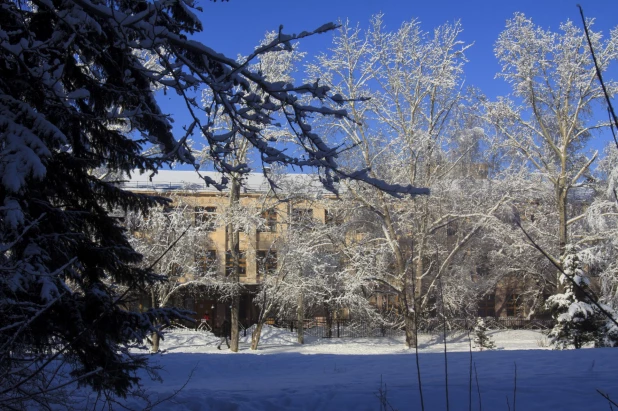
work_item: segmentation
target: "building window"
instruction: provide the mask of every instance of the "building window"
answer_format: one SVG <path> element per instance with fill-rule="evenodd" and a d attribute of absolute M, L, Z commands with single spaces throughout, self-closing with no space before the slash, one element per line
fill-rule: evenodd
<path fill-rule="evenodd" d="M 183 274 L 183 269 L 181 265 L 177 263 L 172 263 L 170 268 L 169 275 L 171 277 L 181 277 Z"/>
<path fill-rule="evenodd" d="M 495 317 L 495 294 L 492 293 L 485 296 L 478 302 L 478 317 Z"/>
<path fill-rule="evenodd" d="M 369 304 L 374 307 L 377 306 L 377 297 L 375 295 L 371 295 L 369 298 Z"/>
<path fill-rule="evenodd" d="M 216 250 L 201 250 L 196 256 L 196 261 L 199 273 L 202 274 L 206 273 L 210 271 L 217 271 L 217 255 Z"/>
<path fill-rule="evenodd" d="M 480 277 L 488 277 L 490 273 L 490 270 L 488 266 L 484 264 L 476 267 L 476 274 Z"/>
<path fill-rule="evenodd" d="M 264 226 L 258 228 L 258 232 L 277 232 L 277 212 L 274 210 L 266 210 L 261 213 L 261 217 L 265 220 L 264 222 Z"/>
<path fill-rule="evenodd" d="M 388 295 L 387 298 L 387 308 L 392 309 L 394 309 L 398 307 L 399 303 L 399 299 L 398 295 Z"/>
<path fill-rule="evenodd" d="M 305 224 L 309 222 L 313 217 L 313 210 L 309 208 L 293 208 L 292 211 L 291 219 L 293 224 Z"/>
<path fill-rule="evenodd" d="M 246 251 L 239 251 L 239 276 L 242 277 L 246 276 Z M 234 267 L 232 253 L 231 251 L 226 251 L 226 276 L 229 276 L 233 274 Z"/>
<path fill-rule="evenodd" d="M 507 317 L 514 317 L 518 316 L 521 312 L 522 307 L 520 295 L 516 294 L 511 294 L 507 296 L 506 305 L 507 313 Z"/>
<path fill-rule="evenodd" d="M 446 228 L 447 236 L 455 236 L 458 230 L 458 225 L 456 221 L 449 221 L 447 224 Z"/>
<path fill-rule="evenodd" d="M 256 261 L 257 271 L 258 275 L 271 275 L 275 273 L 277 269 L 277 252 L 273 250 L 258 250 L 256 253 Z"/>
<path fill-rule="evenodd" d="M 207 231 L 216 231 L 216 207 L 211 206 L 205 207 L 197 206 L 194 207 L 195 219 L 195 225 L 202 227 Z"/>
<path fill-rule="evenodd" d="M 335 212 L 331 210 L 325 210 L 325 223 L 328 225 L 332 225 L 339 226 L 343 224 L 343 217 L 340 212 Z"/>

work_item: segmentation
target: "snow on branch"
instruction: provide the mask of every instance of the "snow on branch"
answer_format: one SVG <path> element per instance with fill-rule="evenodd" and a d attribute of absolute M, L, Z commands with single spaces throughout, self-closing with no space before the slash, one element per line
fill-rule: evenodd
<path fill-rule="evenodd" d="M 103 20 L 123 35 L 128 47 L 138 50 L 158 50 L 165 47 L 166 53 L 158 53 L 163 69 L 159 72 L 145 71 L 140 62 L 134 62 L 132 70 L 138 71 L 153 84 L 175 89 L 184 99 L 192 122 L 189 133 L 179 140 L 156 138 L 152 141 L 165 146 L 161 153 L 173 153 L 176 160 L 196 164 L 186 142 L 194 127 L 202 133 L 210 148 L 210 156 L 216 169 L 225 173 L 235 172 L 246 173 L 251 169 L 233 170 L 228 158 L 230 144 L 238 137 L 246 139 L 259 153 L 263 163 L 315 168 L 325 173 L 365 181 L 393 193 L 413 195 L 428 194 L 427 190 L 391 185 L 383 185 L 362 172 L 352 175 L 341 171 L 336 159 L 343 148 L 331 147 L 316 133 L 311 131 L 310 120 L 316 115 L 340 118 L 348 116 L 346 110 L 329 108 L 323 101 L 329 100 L 338 105 L 343 102 L 341 96 L 331 97 L 329 87 L 316 82 L 296 86 L 285 81 L 269 81 L 262 73 L 250 69 L 249 63 L 263 54 L 290 50 L 292 41 L 336 29 L 336 24 L 328 23 L 312 31 L 289 35 L 281 31 L 269 41 L 256 48 L 252 54 L 241 62 L 228 58 L 199 42 L 189 38 L 167 26 L 168 5 L 161 3 L 148 4 L 146 9 L 132 14 L 111 5 L 96 4 L 88 0 L 73 1 L 88 14 Z M 301 149 L 301 155 L 286 154 L 286 149 L 265 136 L 264 129 L 271 127 L 280 128 L 277 117 L 285 118 Z M 201 108 L 188 91 L 206 88 L 217 110 Z M 213 133 L 213 127 L 223 122 L 228 125 L 225 133 Z M 325 177 L 324 182 L 329 190 L 337 191 Z M 190 21 L 196 31 L 202 27 L 195 21 Z M 76 97 L 86 98 L 85 92 L 74 92 Z M 206 119 L 200 113 L 207 113 Z"/>

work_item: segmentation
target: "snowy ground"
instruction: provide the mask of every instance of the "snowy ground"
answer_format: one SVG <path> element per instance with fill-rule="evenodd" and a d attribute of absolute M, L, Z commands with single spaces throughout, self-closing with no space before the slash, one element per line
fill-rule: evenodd
<path fill-rule="evenodd" d="M 215 349 L 218 338 L 200 332 L 178 331 L 167 334 L 162 346 L 166 353 L 152 356 L 152 362 L 161 366 L 162 382 L 151 381 L 146 376 L 144 381 L 153 401 L 168 396 L 186 384 L 179 394 L 169 401 L 160 405 L 159 409 L 182 410 L 381 410 L 377 395 L 381 379 L 386 384 L 388 401 L 395 410 L 421 410 L 414 351 L 403 349 L 403 339 L 354 339 L 310 340 L 303 346 L 294 343 L 295 335 L 287 331 L 267 327 L 263 334 L 261 348 L 256 352 L 249 350 L 249 337 L 242 339 L 240 354 Z M 479 352 L 475 350 L 472 354 L 480 388 L 473 380 L 472 410 L 576 410 L 607 410 L 611 407 L 595 390 L 600 389 L 618 401 L 618 349 L 595 349 L 555 351 L 543 347 L 546 341 L 541 333 L 533 331 L 504 331 L 491 333 L 499 350 Z M 442 339 L 438 337 L 422 336 L 420 343 L 421 382 L 426 410 L 446 410 L 445 367 Z M 448 361 L 448 385 L 450 410 L 469 410 L 470 363 L 469 340 L 464 332 L 447 337 Z M 141 409 L 144 404 L 134 400 L 128 400 L 124 403 L 132 409 Z M 515 363 L 517 368 L 516 406 L 514 402 Z"/>

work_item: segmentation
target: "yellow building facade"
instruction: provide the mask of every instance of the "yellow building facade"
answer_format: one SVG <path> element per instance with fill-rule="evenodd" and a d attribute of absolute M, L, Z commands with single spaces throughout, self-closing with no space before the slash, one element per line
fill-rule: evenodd
<path fill-rule="evenodd" d="M 317 222 L 325 223 L 328 219 L 327 203 L 335 197 L 325 191 L 314 176 L 300 174 L 283 176 L 284 181 L 278 181 L 278 185 L 295 191 L 284 194 L 273 192 L 264 174 L 251 173 L 247 176 L 241 188 L 240 201 L 240 208 L 254 217 L 258 216 L 263 223 L 258 226 L 249 224 L 239 232 L 240 264 L 239 282 L 245 286 L 250 293 L 241 299 L 240 317 L 248 320 L 256 317 L 256 309 L 251 300 L 251 292 L 262 279 L 265 271 L 276 271 L 278 264 L 277 241 L 292 225 L 301 220 L 311 219 Z M 220 216 L 230 210 L 230 190 L 220 191 L 205 184 L 194 171 L 160 171 L 156 176 L 134 174 L 122 187 L 135 192 L 172 198 L 183 202 L 194 212 L 195 222 L 209 231 L 206 245 L 199 245 L 195 251 L 196 259 L 203 259 L 204 265 L 216 264 L 217 276 L 225 276 L 231 271 L 232 267 L 228 230 L 228 225 L 221 223 Z M 206 313 L 215 323 L 223 321 L 224 316 L 229 315 L 229 302 L 220 302 L 214 294 L 212 298 L 198 299 L 186 298 L 181 302 L 184 308 L 196 311 L 196 319 L 202 319 Z M 216 180 L 220 180 L 219 173 L 203 173 Z"/>
<path fill-rule="evenodd" d="M 264 174 L 252 173 L 245 177 L 240 195 L 240 208 L 255 216 L 261 217 L 262 225 L 248 224 L 239 234 L 241 256 L 239 281 L 250 292 L 241 299 L 241 319 L 256 319 L 257 311 L 252 302 L 252 292 L 263 278 L 265 272 L 277 270 L 278 265 L 277 243 L 297 221 L 311 219 L 319 223 L 328 223 L 334 216 L 328 209 L 337 198 L 325 190 L 315 176 L 299 174 L 290 174 L 278 177 L 277 183 L 282 190 L 277 193 L 273 192 Z M 229 241 L 228 228 L 218 217 L 230 210 L 230 192 L 208 187 L 195 171 L 161 171 L 154 176 L 136 174 L 124 184 L 124 188 L 137 192 L 180 199 L 193 210 L 196 222 L 209 231 L 207 244 L 196 247 L 196 257 L 203 259 L 204 265 L 215 264 L 218 277 L 228 275 L 232 267 Z M 485 317 L 525 317 L 528 311 L 520 297 L 528 285 L 522 283 L 516 278 L 507 277 L 501 280 L 493 292 L 488 294 L 478 302 L 478 315 Z M 219 302 L 216 295 L 205 299 L 185 299 L 181 305 L 196 312 L 197 320 L 208 314 L 214 322 L 221 321 L 229 310 L 229 302 Z M 396 295 L 377 293 L 369 297 L 371 304 L 382 309 L 389 309 L 401 305 Z M 201 173 L 220 182 L 219 173 Z M 454 239 L 447 236 L 446 243 Z"/>

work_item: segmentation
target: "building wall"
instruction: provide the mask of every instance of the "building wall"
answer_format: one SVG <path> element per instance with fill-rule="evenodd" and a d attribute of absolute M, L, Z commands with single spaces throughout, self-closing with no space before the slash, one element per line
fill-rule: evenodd
<path fill-rule="evenodd" d="M 254 226 L 247 232 L 240 232 L 240 251 L 245 253 L 246 263 L 246 274 L 240 277 L 240 282 L 247 285 L 258 284 L 260 280 L 256 258 L 259 251 L 277 251 L 277 239 L 289 229 L 291 218 L 290 214 L 295 209 L 312 209 L 312 219 L 322 223 L 326 221 L 326 209 L 325 202 L 331 200 L 327 198 L 322 202 L 299 200 L 292 202 L 280 202 L 274 197 L 267 198 L 259 194 L 245 194 L 241 193 L 240 204 L 259 213 L 263 210 L 275 210 L 277 219 L 274 232 L 258 231 Z M 174 191 L 173 195 L 180 198 L 192 207 L 198 207 L 205 211 L 207 207 L 216 207 L 216 214 L 227 210 L 229 206 L 229 198 L 226 193 L 219 193 L 192 191 Z M 216 251 L 217 261 L 217 271 L 219 275 L 225 275 L 226 253 L 229 249 L 228 245 L 227 226 L 217 226 L 209 235 L 209 243 L 205 248 Z M 148 193 L 161 196 L 166 194 L 159 192 Z"/>
<path fill-rule="evenodd" d="M 246 274 L 240 277 L 240 282 L 246 285 L 257 285 L 260 281 L 256 259 L 259 251 L 276 250 L 278 238 L 290 228 L 291 209 L 312 209 L 312 218 L 324 224 L 329 201 L 334 201 L 334 197 L 322 194 L 319 200 L 296 200 L 292 203 L 281 201 L 273 196 L 268 197 L 262 192 L 241 192 L 240 205 L 253 209 L 257 214 L 261 210 L 275 210 L 277 217 L 275 232 L 257 231 L 254 226 L 247 232 L 240 233 L 240 251 L 246 253 Z M 494 316 L 527 316 L 528 310 L 517 297 L 523 293 L 526 285 L 517 282 L 517 276 L 503 280 L 497 285 L 492 295 Z M 171 189 L 166 191 L 142 189 L 138 191 L 160 196 L 168 194 L 180 197 L 192 207 L 215 207 L 217 214 L 229 208 L 229 197 L 227 192 L 220 193 L 216 191 Z M 219 226 L 209 234 L 210 243 L 207 248 L 215 251 L 217 256 L 217 270 L 219 275 L 225 275 L 226 251 L 229 249 L 225 226 Z M 222 320 L 230 304 L 216 302 L 216 297 L 206 300 L 196 300 L 193 305 L 199 319 L 205 312 L 212 311 L 213 318 Z M 448 248 L 455 247 L 459 228 L 457 223 L 451 223 L 447 229 L 443 240 Z M 398 297 L 378 294 L 374 303 L 377 307 L 391 307 L 399 305 Z M 523 218 L 532 220 L 537 207 L 536 203 L 532 202 L 521 207 L 524 211 Z M 246 304 L 246 313 L 241 313 L 241 317 L 253 318 L 256 309 L 249 300 Z M 481 179 L 486 178 L 487 170 L 483 168 L 477 170 Z"/>

